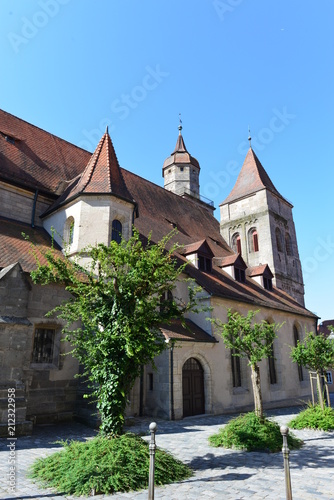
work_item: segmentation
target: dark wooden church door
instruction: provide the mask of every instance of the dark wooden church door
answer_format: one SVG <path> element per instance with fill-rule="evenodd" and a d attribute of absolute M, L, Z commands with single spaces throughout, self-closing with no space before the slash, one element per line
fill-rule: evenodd
<path fill-rule="evenodd" d="M 183 366 L 182 375 L 183 399 L 183 417 L 184 417 L 202 414 L 205 412 L 204 397 L 204 373 L 201 364 L 194 358 L 189 358 Z"/>

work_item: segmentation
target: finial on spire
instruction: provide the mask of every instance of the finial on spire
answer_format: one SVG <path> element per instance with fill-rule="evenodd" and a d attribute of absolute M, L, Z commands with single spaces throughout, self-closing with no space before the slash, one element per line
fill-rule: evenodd
<path fill-rule="evenodd" d="M 179 113 L 179 123 L 178 130 L 179 128 L 179 133 L 181 136 L 182 126 L 181 113 Z"/>
<path fill-rule="evenodd" d="M 107 124 L 105 133 L 108 134 L 109 134 L 108 130 L 108 126 Z"/>
<path fill-rule="evenodd" d="M 250 146 L 251 149 L 251 140 L 250 127 L 248 127 L 248 130 L 249 134 L 248 139 Z"/>

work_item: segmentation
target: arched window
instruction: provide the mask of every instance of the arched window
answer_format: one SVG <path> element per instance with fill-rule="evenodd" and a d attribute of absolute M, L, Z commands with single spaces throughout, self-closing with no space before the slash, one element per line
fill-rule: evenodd
<path fill-rule="evenodd" d="M 293 334 L 294 346 L 297 347 L 299 340 L 299 333 L 298 329 L 296 325 L 294 325 L 293 330 Z M 298 371 L 299 381 L 303 381 L 303 373 L 302 366 L 298 364 L 297 363 Z"/>
<path fill-rule="evenodd" d="M 257 252 L 259 251 L 258 236 L 257 230 L 254 228 L 253 228 L 249 230 L 248 235 L 249 252 Z"/>
<path fill-rule="evenodd" d="M 235 233 L 232 237 L 231 245 L 233 250 L 241 255 L 241 240 L 240 235 L 239 233 Z"/>
<path fill-rule="evenodd" d="M 283 252 L 283 243 L 282 236 L 281 232 L 279 228 L 276 228 L 275 232 L 276 236 L 276 240 L 277 248 L 279 252 Z"/>
<path fill-rule="evenodd" d="M 71 216 L 66 219 L 64 227 L 64 235 L 63 233 L 64 242 L 69 245 L 70 245 L 73 243 L 74 235 L 74 228 L 75 222 L 73 217 Z"/>
<path fill-rule="evenodd" d="M 115 242 L 120 243 L 122 238 L 122 225 L 120 221 L 116 219 L 115 218 L 112 222 L 112 238 L 111 236 L 112 241 L 117 241 Z"/>
<path fill-rule="evenodd" d="M 285 235 L 285 239 L 286 251 L 287 255 L 292 256 L 293 256 L 292 241 L 289 233 L 286 233 Z"/>

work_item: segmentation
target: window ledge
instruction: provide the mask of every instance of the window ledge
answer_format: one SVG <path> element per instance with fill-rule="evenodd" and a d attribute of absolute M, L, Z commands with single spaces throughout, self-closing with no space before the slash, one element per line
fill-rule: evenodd
<path fill-rule="evenodd" d="M 59 370 L 59 366 L 52 363 L 31 363 L 30 365 L 30 369 L 39 370 Z"/>

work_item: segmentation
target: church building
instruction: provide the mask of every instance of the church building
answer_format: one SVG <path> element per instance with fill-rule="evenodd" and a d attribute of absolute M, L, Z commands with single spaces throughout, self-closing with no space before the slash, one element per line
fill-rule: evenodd
<path fill-rule="evenodd" d="M 0 368 L 1 378 L 0 435 L 7 435 L 7 389 L 16 393 L 16 434 L 30 433 L 34 424 L 79 419 L 91 423 L 93 410 L 82 397 L 85 389 L 76 375 L 81 369 L 69 353 L 71 346 L 61 340 L 62 321 L 56 316 L 47 318 L 45 314 L 69 296 L 61 285 L 35 285 L 29 276 L 35 265 L 30 242 L 43 251 L 51 247 L 53 239 L 59 251 L 75 257 L 88 246 L 129 237 L 134 225 L 144 238 L 152 233 L 152 241 L 157 242 L 176 228 L 175 240 L 181 245 L 177 257 L 187 264 L 186 273 L 202 287 L 200 302 L 210 307 L 209 311 L 188 315 L 184 329 L 179 321 L 160 326 L 168 347 L 156 360 L 156 370 L 146 365 L 129 396 L 127 416 L 147 415 L 153 418 L 178 419 L 201 414 L 219 414 L 250 410 L 253 406 L 252 384 L 247 360 L 233 357 L 207 319 L 210 315 L 226 322 L 228 308 L 245 315 L 250 310 L 258 311 L 255 319 L 282 324 L 274 343 L 272 356 L 260 364 L 264 408 L 296 404 L 310 396 L 308 372 L 290 360 L 290 348 L 309 331 L 316 331 L 318 318 L 305 308 L 303 280 L 291 204 L 278 192 L 251 146 L 234 187 L 220 205 L 220 222 L 215 217 L 213 204 L 200 195 L 200 164 L 187 150 L 180 125 L 175 148 L 167 159 L 161 159 L 164 188 L 120 167 L 108 129 L 92 154 L 4 111 L 0 111 Z M 181 279 L 176 285 L 175 296 L 186 298 L 187 288 Z M 82 265 L 90 259 L 81 256 Z"/>

